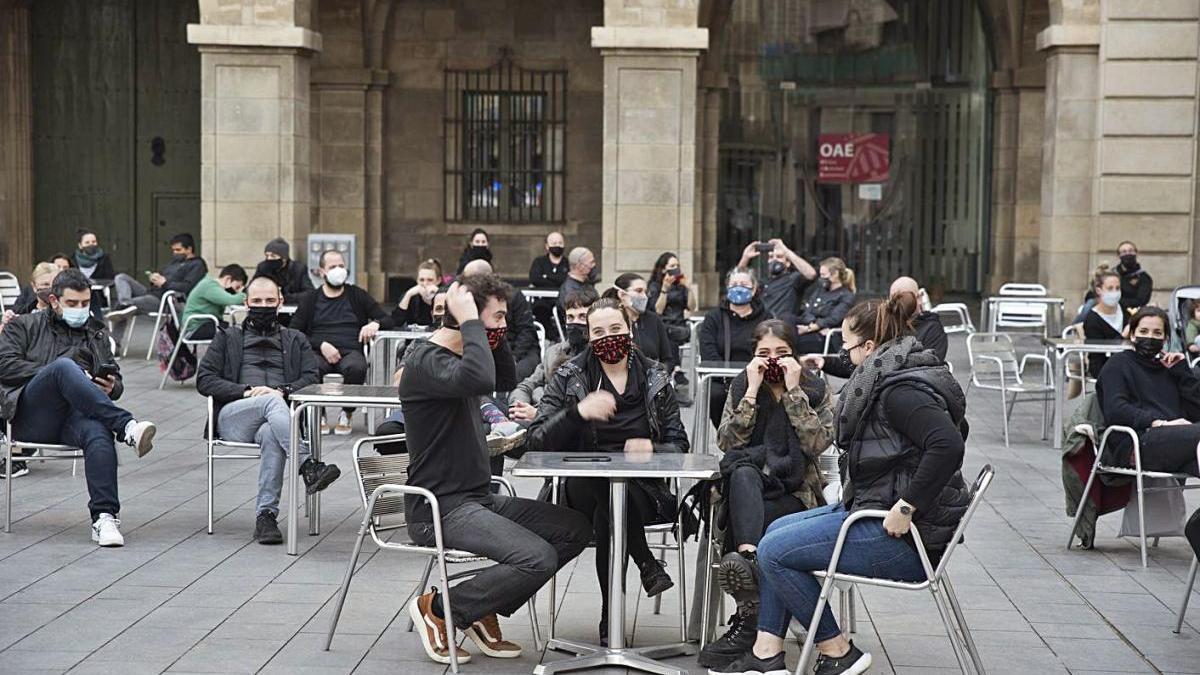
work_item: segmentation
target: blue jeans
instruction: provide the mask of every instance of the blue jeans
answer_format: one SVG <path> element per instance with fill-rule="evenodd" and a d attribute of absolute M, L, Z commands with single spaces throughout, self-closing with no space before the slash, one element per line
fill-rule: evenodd
<path fill-rule="evenodd" d="M 218 420 L 221 438 L 231 442 L 256 443 L 260 446 L 260 462 L 256 513 L 266 510 L 278 516 L 279 505 L 290 441 L 290 410 L 288 404 L 279 396 L 269 395 L 246 398 L 229 403 L 222 407 Z M 301 443 L 297 453 L 302 464 L 311 454 L 306 444 Z"/>
<path fill-rule="evenodd" d="M 120 509 L 117 486 L 117 462 L 114 435 L 123 436 L 125 426 L 133 419 L 131 414 L 113 403 L 83 371 L 77 363 L 63 356 L 40 370 L 25 386 L 18 401 L 17 412 L 13 420 L 14 436 L 21 441 L 72 445 L 84 449 L 85 476 L 90 498 L 89 505 L 93 520 L 102 512 L 118 516 Z"/>
<path fill-rule="evenodd" d="M 821 583 L 811 572 L 827 570 L 840 529 L 848 514 L 843 505 L 839 503 L 779 518 L 770 525 L 758 548 L 758 560 L 761 573 L 760 594 L 761 601 L 758 629 L 785 638 L 790 617 L 795 617 L 807 626 L 819 599 Z M 863 576 L 913 582 L 924 580 L 926 576 L 915 548 L 903 539 L 891 537 L 883 529 L 881 519 L 863 519 L 851 526 L 841 553 L 838 571 Z M 816 643 L 833 638 L 841 632 L 827 604 L 824 609 L 815 636 Z"/>

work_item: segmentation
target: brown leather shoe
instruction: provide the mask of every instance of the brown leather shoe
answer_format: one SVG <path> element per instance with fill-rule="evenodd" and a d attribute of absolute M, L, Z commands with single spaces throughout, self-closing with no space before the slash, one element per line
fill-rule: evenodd
<path fill-rule="evenodd" d="M 414 622 L 414 629 L 419 633 L 422 643 L 429 658 L 438 663 L 445 664 L 450 664 L 450 654 L 445 621 L 434 614 L 432 610 L 432 603 L 434 596 L 434 591 L 416 597 L 409 603 L 409 610 L 410 616 Z M 470 662 L 471 654 L 459 646 L 456 650 L 458 663 L 462 664 Z"/>
<path fill-rule="evenodd" d="M 502 635 L 497 616 L 492 613 L 474 622 L 474 623 L 465 630 L 466 634 L 480 650 L 484 655 L 495 658 L 518 658 L 522 652 L 521 646 L 504 639 Z"/>

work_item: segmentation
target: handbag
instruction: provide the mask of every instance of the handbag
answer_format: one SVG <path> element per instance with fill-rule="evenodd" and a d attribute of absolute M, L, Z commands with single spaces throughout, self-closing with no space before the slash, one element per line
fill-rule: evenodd
<path fill-rule="evenodd" d="M 1186 507 L 1181 484 L 1178 480 L 1170 478 L 1152 478 L 1146 477 L 1142 480 L 1147 491 L 1144 493 L 1146 537 L 1183 536 Z M 1135 488 L 1125 509 L 1121 528 L 1118 537 L 1136 537 L 1140 535 L 1138 518 L 1139 496 Z"/>

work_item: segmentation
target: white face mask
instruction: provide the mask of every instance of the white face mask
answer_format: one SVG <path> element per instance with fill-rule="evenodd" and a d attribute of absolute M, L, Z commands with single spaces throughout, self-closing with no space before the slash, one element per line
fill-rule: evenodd
<path fill-rule="evenodd" d="M 1114 307 L 1118 305 L 1121 297 L 1121 293 L 1118 289 L 1117 291 L 1105 291 L 1100 294 L 1100 301 L 1105 305 L 1109 307 Z"/>
<path fill-rule="evenodd" d="M 645 313 L 648 305 L 648 297 L 644 295 L 630 294 L 630 303 L 633 309 L 639 314 Z"/>
<path fill-rule="evenodd" d="M 326 282 L 333 287 L 340 287 L 346 282 L 348 275 L 348 270 L 343 267 L 335 267 L 326 271 L 325 276 Z"/>

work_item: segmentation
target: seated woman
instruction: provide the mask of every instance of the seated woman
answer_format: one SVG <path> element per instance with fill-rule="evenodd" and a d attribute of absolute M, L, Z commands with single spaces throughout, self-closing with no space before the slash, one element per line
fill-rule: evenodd
<path fill-rule="evenodd" d="M 642 276 L 632 273 L 626 273 L 619 276 L 614 282 L 614 286 L 603 292 L 602 297 L 615 299 L 619 301 L 633 320 L 633 338 L 635 343 L 641 350 L 643 355 L 662 364 L 669 373 L 673 373 L 678 365 L 678 354 L 674 345 L 670 342 L 667 326 L 658 314 L 648 309 L 647 284 Z"/>
<path fill-rule="evenodd" d="M 803 369 L 796 358 L 794 330 L 787 322 L 773 318 L 760 323 L 754 332 L 755 356 L 743 373 L 733 379 L 717 435 L 717 444 L 724 454 L 721 460 L 722 492 L 729 499 L 725 551 L 717 576 L 720 587 L 737 601 L 737 612 L 725 636 L 705 646 L 698 663 L 706 667 L 725 666 L 753 645 L 758 617 L 757 548 L 766 527 L 779 517 L 824 505 L 821 474 L 815 458 L 828 448 L 833 438 L 833 409 L 831 395 L 823 377 Z"/>
<path fill-rule="evenodd" d="M 853 307 L 843 323 L 845 346 L 856 368 L 839 399 L 835 415 L 837 445 L 845 451 L 843 502 L 783 517 L 771 524 L 759 545 L 760 605 L 757 640 L 751 649 L 726 666 L 709 670 L 713 673 L 752 673 L 785 672 L 784 642 L 791 616 L 808 623 L 819 600 L 821 583 L 812 572 L 827 570 L 843 522 L 851 512 L 867 509 L 888 510 L 885 520 L 863 519 L 850 526 L 838 567 L 841 572 L 908 582 L 925 580 L 925 573 L 909 530 L 916 523 L 931 561 L 936 566 L 968 506 L 971 495 L 959 472 L 964 454 L 965 397 L 957 382 L 933 352 L 921 348 L 906 328 L 917 308 L 913 294 L 901 294 L 884 302 L 868 301 Z M 827 605 L 814 635 L 818 655 L 815 672 L 824 675 L 856 674 L 867 671 L 872 659 L 844 637 Z"/>
<path fill-rule="evenodd" d="M 645 357 L 633 343 L 630 320 L 619 301 L 604 297 L 593 303 L 587 314 L 590 344 L 583 352 L 560 367 L 547 386 L 528 436 L 528 450 L 646 453 L 659 452 L 688 452 L 689 444 L 668 374 L 661 365 Z M 664 480 L 638 479 L 628 483 L 627 502 L 627 550 L 640 570 L 643 587 L 651 597 L 673 587 L 672 580 L 646 544 L 645 525 L 674 521 L 676 501 Z M 606 479 L 571 478 L 566 481 L 564 503 L 591 517 L 597 544 L 596 563 L 603 601 L 599 630 L 602 641 L 607 639 L 607 587 L 609 539 L 609 487 Z"/>
<path fill-rule="evenodd" d="M 797 318 L 797 331 L 800 335 L 796 346 L 799 353 L 825 353 L 826 338 L 831 329 L 839 327 L 855 300 L 856 288 L 854 272 L 839 258 L 831 257 L 820 262 L 818 286 L 811 292 L 803 303 L 801 313 Z M 841 346 L 842 339 L 835 334 L 830 342 L 829 353 L 836 353 Z"/>
<path fill-rule="evenodd" d="M 438 293 L 439 286 L 438 273 L 436 268 L 432 262 L 426 261 L 418 265 L 416 280 L 416 284 L 404 294 L 393 311 L 393 320 L 397 326 L 433 326 L 432 313 L 434 296 Z"/>
<path fill-rule="evenodd" d="M 1155 305 L 1139 309 L 1130 320 L 1129 328 L 1135 350 L 1118 352 L 1109 358 L 1097 381 L 1097 391 L 1106 424 L 1130 427 L 1138 433 L 1143 470 L 1177 472 L 1200 476 L 1197 464 L 1197 446 L 1200 438 L 1200 382 L 1181 353 L 1163 353 L 1167 337 L 1168 315 Z M 1104 461 L 1132 467 L 1132 443 L 1125 434 L 1113 434 L 1106 448 Z"/>
<path fill-rule="evenodd" d="M 566 311 L 566 321 L 565 325 L 566 339 L 551 345 L 547 348 L 543 361 L 530 376 L 521 381 L 508 397 L 510 418 L 520 422 L 532 422 L 536 416 L 537 408 L 543 395 L 546 384 L 553 378 L 554 374 L 561 365 L 584 350 L 588 343 L 587 322 L 587 311 L 597 298 L 593 292 L 585 290 L 571 292 L 564 300 Z"/>
<path fill-rule="evenodd" d="M 729 272 L 726 278 L 726 292 L 720 306 L 708 311 L 698 331 L 700 361 L 728 361 L 742 363 L 749 362 L 754 356 L 753 334 L 758 324 L 769 318 L 760 298 L 757 277 L 751 268 L 735 268 Z M 727 388 L 725 381 L 713 380 L 709 395 L 709 416 L 714 427 L 718 427 L 725 404 Z"/>
<path fill-rule="evenodd" d="M 1120 340 L 1127 336 L 1125 329 L 1127 316 L 1120 306 L 1121 291 L 1119 275 L 1102 265 L 1097 271 L 1095 278 L 1095 293 L 1098 300 L 1086 315 L 1083 321 L 1083 329 L 1085 340 Z M 1109 358 L 1106 354 L 1095 353 L 1088 356 L 1088 375 L 1093 378 L 1098 377 L 1101 369 Z"/>

